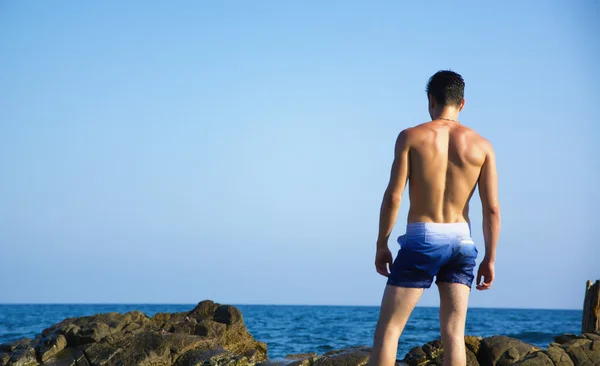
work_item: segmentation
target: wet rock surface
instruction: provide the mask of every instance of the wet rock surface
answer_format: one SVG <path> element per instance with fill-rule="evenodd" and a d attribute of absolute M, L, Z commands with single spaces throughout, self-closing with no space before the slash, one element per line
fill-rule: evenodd
<path fill-rule="evenodd" d="M 217 304 L 209 300 L 200 303 L 189 312 L 175 313 L 160 313 L 150 317 L 138 311 L 124 313 L 109 313 L 77 318 L 70 318 L 44 330 L 40 336 L 33 340 L 26 339 L 7 344 L 0 345 L 0 366 L 56 365 L 60 366 L 133 365 L 240 365 L 254 364 L 267 360 L 267 345 L 257 341 L 247 332 L 241 312 L 233 306 Z"/>

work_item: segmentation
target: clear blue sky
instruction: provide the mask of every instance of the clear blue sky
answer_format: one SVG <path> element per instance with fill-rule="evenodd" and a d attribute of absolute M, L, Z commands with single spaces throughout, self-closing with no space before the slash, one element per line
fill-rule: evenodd
<path fill-rule="evenodd" d="M 599 196 L 599 138 L 600 3 L 593 1 L 514 1 L 495 3 L 308 1 L 149 2 L 145 1 L 13 1 L 0 2 L 0 280 L 0 302 L 112 302 L 193 303 L 208 298 L 224 303 L 379 305 L 385 281 L 373 268 L 380 201 L 388 179 L 394 142 L 400 130 L 428 120 L 425 82 L 437 70 L 450 68 L 465 76 L 467 102 L 460 120 L 490 139 L 497 150 L 503 223 L 493 290 L 473 293 L 471 307 L 582 308 L 585 280 L 600 278 L 600 241 L 596 235 Z M 483 255 L 480 203 L 476 196 L 471 204 L 474 236 Z M 404 200 L 390 246 L 395 256 L 398 247 L 394 239 L 404 231 L 408 200 Z M 424 295 L 421 305 L 437 305 L 435 286 Z"/>

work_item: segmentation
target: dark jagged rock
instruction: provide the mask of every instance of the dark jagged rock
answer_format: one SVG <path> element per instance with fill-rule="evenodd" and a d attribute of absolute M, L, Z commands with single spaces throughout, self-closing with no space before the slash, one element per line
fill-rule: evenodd
<path fill-rule="evenodd" d="M 467 365 L 472 366 L 478 365 L 489 366 L 519 365 L 524 366 L 600 366 L 600 335 L 596 333 L 589 333 L 578 336 L 570 334 L 556 337 L 556 341 L 564 341 L 564 343 L 553 342 L 545 351 L 516 339 L 503 336 L 496 336 L 485 338 L 466 336 L 465 341 L 467 356 Z M 403 361 L 408 365 L 442 365 L 444 354 L 440 340 L 427 343 L 421 347 L 415 347 L 408 353 Z"/>
<path fill-rule="evenodd" d="M 26 345 L 22 347 L 17 347 L 11 354 L 7 365 L 12 366 L 34 366 L 39 365 L 36 359 L 36 354 L 34 349 L 30 345 Z"/>
<path fill-rule="evenodd" d="M 561 346 L 569 356 L 575 365 L 600 365 L 600 341 L 594 341 L 584 338 L 579 338 L 566 343 Z"/>
<path fill-rule="evenodd" d="M 556 366 L 574 366 L 573 362 L 568 355 L 565 350 L 556 343 L 552 343 L 548 348 L 547 352 L 546 352 L 548 356 L 551 360 Z"/>
<path fill-rule="evenodd" d="M 45 362 L 54 356 L 61 351 L 66 347 L 67 343 L 65 336 L 61 334 L 43 338 L 38 344 L 36 348 L 36 352 L 41 361 Z"/>
<path fill-rule="evenodd" d="M 6 344 L 0 344 L 0 352 L 5 352 L 10 353 L 19 348 L 22 348 L 28 346 L 31 342 L 31 340 L 27 338 L 23 338 Z"/>
<path fill-rule="evenodd" d="M 525 358 L 530 354 L 540 349 L 536 347 L 516 339 L 504 336 L 493 336 L 482 340 L 479 359 L 480 363 L 498 366 L 505 366 L 512 365 Z"/>
<path fill-rule="evenodd" d="M 266 360 L 267 349 L 266 344 L 255 341 L 245 328 L 241 312 L 233 306 L 216 304 L 211 301 L 203 301 L 188 313 L 159 313 L 151 318 L 138 311 L 123 314 L 117 313 L 109 313 L 77 318 L 69 318 L 43 331 L 40 337 L 33 340 L 26 339 L 0 345 L 0 366 L 32 366 L 36 365 L 69 366 L 79 366 L 176 365 L 180 366 L 197 365 L 252 365 Z"/>
<path fill-rule="evenodd" d="M 467 350 L 470 350 L 476 357 L 479 353 L 479 349 L 480 351 L 482 337 L 470 336 L 465 336 L 465 343 Z"/>
<path fill-rule="evenodd" d="M 44 363 L 44 365 L 57 366 L 90 366 L 90 364 L 82 351 L 76 348 L 68 348 L 56 354 L 53 358 L 48 361 Z"/>
<path fill-rule="evenodd" d="M 240 311 L 236 308 L 232 306 L 226 305 L 220 305 L 216 310 L 214 314 L 214 320 L 220 323 L 229 325 L 233 323 L 238 322 L 242 319 L 242 315 Z"/>
<path fill-rule="evenodd" d="M 568 342 L 574 339 L 577 339 L 578 337 L 577 335 L 568 333 L 564 333 L 566 334 L 559 335 L 555 337 L 554 336 L 554 341 L 559 344 L 563 344 Z"/>
<path fill-rule="evenodd" d="M 547 354 L 541 351 L 536 351 L 513 365 L 528 366 L 554 366 L 553 362 Z"/>
<path fill-rule="evenodd" d="M 188 313 L 188 317 L 189 316 L 196 318 L 208 318 L 212 317 L 215 313 L 219 305 L 210 300 L 204 300 L 198 304 L 195 308 Z"/>
<path fill-rule="evenodd" d="M 409 366 L 414 366 L 428 364 L 437 365 L 441 365 L 443 361 L 443 348 L 441 340 L 436 340 L 427 343 L 421 347 L 415 347 L 410 350 L 405 357 L 404 360 Z"/>
<path fill-rule="evenodd" d="M 5 352 L 0 352 L 0 365 L 4 365 L 7 364 L 10 358 L 10 354 Z"/>
<path fill-rule="evenodd" d="M 338 350 L 330 351 L 322 355 L 318 356 L 314 354 L 307 354 L 305 358 L 288 363 L 287 366 L 333 366 L 337 365 L 342 366 L 365 366 L 369 359 L 371 348 L 362 346 L 360 347 L 350 347 Z"/>
<path fill-rule="evenodd" d="M 285 356 L 285 359 L 290 360 L 296 360 L 308 358 L 317 356 L 317 354 L 313 352 L 313 353 L 294 354 L 289 354 Z"/>
<path fill-rule="evenodd" d="M 587 333 L 583 335 L 584 337 L 593 341 L 600 341 L 600 334 L 594 333 Z"/>
<path fill-rule="evenodd" d="M 371 348 L 369 347 L 350 347 L 340 350 L 330 351 L 326 353 L 322 357 L 315 361 L 315 365 L 365 365 L 368 361 L 370 356 Z"/>
<path fill-rule="evenodd" d="M 431 365 L 443 365 L 444 352 L 442 342 L 438 340 L 427 343 L 421 347 L 414 347 L 404 358 L 403 362 L 410 366 Z M 465 336 L 465 342 L 467 358 L 467 366 L 478 366 L 479 364 L 477 357 L 480 347 L 481 337 Z"/>

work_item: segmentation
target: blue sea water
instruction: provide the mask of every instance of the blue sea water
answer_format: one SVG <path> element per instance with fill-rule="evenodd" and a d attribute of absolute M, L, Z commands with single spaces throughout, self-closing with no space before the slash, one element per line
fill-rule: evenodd
<path fill-rule="evenodd" d="M 235 305 L 242 311 L 245 323 L 250 333 L 258 340 L 267 343 L 269 358 L 279 358 L 292 353 L 323 352 L 355 345 L 371 345 L 379 311 L 379 307 L 347 306 L 293 306 L 271 305 Z M 564 333 L 580 333 L 582 311 L 575 310 L 495 309 L 472 308 L 468 311 L 466 331 L 468 335 L 487 336 L 498 334 L 510 336 L 545 348 L 552 341 L 554 336 Z M 138 304 L 124 305 L 120 304 L 84 305 L 46 305 L 33 304 L 29 305 L 0 305 L 0 344 L 25 337 L 34 337 L 44 329 L 68 317 L 75 317 L 108 312 L 123 312 L 139 310 L 151 316 L 158 312 L 181 312 L 191 310 L 195 305 L 148 305 Z M 402 358 L 411 348 L 439 338 L 438 308 L 419 307 L 413 312 L 399 343 L 398 357 Z"/>

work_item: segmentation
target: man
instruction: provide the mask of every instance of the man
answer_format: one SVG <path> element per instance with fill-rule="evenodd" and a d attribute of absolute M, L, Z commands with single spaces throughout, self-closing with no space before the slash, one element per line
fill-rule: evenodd
<path fill-rule="evenodd" d="M 375 265 L 378 273 L 388 278 L 383 297 L 369 365 L 391 365 L 395 363 L 399 338 L 412 311 L 426 288 L 430 287 L 435 276 L 440 295 L 440 315 L 441 337 L 444 347 L 444 365 L 466 365 L 464 334 L 469 294 L 474 277 L 473 272 L 478 252 L 470 235 L 469 202 L 477 184 L 483 208 L 483 229 L 485 244 L 485 256 L 478 270 L 476 287 L 479 291 L 489 289 L 494 279 L 495 252 L 500 230 L 500 214 L 497 193 L 497 175 L 494 151 L 490 143 L 474 131 L 459 123 L 458 116 L 464 105 L 464 81 L 460 75 L 451 71 L 439 71 L 428 80 L 427 91 L 431 121 L 402 131 L 397 138 L 390 180 L 381 206 Z M 388 246 L 388 240 L 396 219 L 401 199 L 408 180 L 410 204 L 406 234 L 399 237 L 400 250 L 394 262 Z"/>

